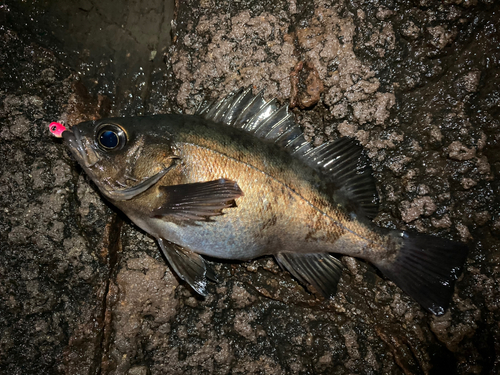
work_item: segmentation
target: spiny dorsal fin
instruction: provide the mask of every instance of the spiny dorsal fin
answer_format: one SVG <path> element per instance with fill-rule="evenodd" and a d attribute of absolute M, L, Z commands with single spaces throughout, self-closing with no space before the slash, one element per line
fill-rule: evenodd
<path fill-rule="evenodd" d="M 287 106 L 279 107 L 276 99 L 267 102 L 263 99 L 262 92 L 255 95 L 252 94 L 251 87 L 244 90 L 242 89 L 235 93 L 231 94 L 224 98 L 213 102 L 205 103 L 197 110 L 196 114 L 214 122 L 218 122 L 254 133 L 257 137 L 271 140 L 275 140 L 286 131 L 293 127 L 297 128 L 301 132 L 299 127 L 295 124 Z"/>
<path fill-rule="evenodd" d="M 332 142 L 328 142 L 316 147 L 306 140 L 301 129 L 295 122 L 286 105 L 279 107 L 276 99 L 267 102 L 263 99 L 262 91 L 254 96 L 250 87 L 231 94 L 224 98 L 214 102 L 205 103 L 198 109 L 197 114 L 209 120 L 242 129 L 262 139 L 272 141 L 285 149 L 292 155 L 300 159 L 308 165 L 329 177 L 335 186 L 335 197 L 340 203 L 349 205 L 357 213 L 373 219 L 378 211 L 378 196 L 368 159 L 363 153 L 362 147 L 354 140 L 347 138 L 342 138 Z"/>

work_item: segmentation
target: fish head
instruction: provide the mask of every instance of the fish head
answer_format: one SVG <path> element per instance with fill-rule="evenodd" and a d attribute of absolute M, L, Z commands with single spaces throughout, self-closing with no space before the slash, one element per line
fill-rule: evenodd
<path fill-rule="evenodd" d="M 149 126 L 147 119 L 141 122 L 138 118 L 113 118 L 80 123 L 62 132 L 62 138 L 74 157 L 107 198 L 113 200 L 125 200 L 130 199 L 151 187 L 173 167 L 177 159 L 170 134 L 166 133 L 161 134 L 151 126 Z"/>

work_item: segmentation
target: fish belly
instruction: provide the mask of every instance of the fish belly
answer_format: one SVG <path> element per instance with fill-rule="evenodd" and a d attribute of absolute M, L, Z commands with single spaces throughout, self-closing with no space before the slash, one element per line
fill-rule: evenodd
<path fill-rule="evenodd" d="M 340 211 L 334 209 L 328 197 L 321 196 L 308 179 L 285 167 L 279 168 L 271 163 L 266 166 L 256 166 L 233 158 L 223 157 L 213 150 L 199 149 L 190 145 L 183 158 L 186 183 L 204 182 L 223 178 L 237 182 L 244 195 L 236 200 L 236 207 L 224 209 L 222 216 L 215 216 L 206 221 L 186 222 L 171 222 L 155 219 L 155 231 L 163 238 L 192 250 L 197 253 L 218 258 L 248 260 L 259 256 L 283 252 L 306 253 L 335 252 L 335 244 L 345 233 L 352 234 L 343 222 L 347 222 L 347 216 Z"/>

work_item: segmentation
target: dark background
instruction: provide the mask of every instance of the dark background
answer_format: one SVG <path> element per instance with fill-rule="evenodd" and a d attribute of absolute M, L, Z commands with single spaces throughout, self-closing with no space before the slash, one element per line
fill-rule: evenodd
<path fill-rule="evenodd" d="M 425 374 L 495 374 L 500 372 L 500 61 L 500 5 L 492 1 L 240 1 L 63 1 L 3 1 L 0 7 L 0 374 Z M 471 251 L 448 312 L 442 317 L 431 316 L 366 262 L 343 256 L 347 269 L 332 302 L 316 298 L 267 257 L 246 263 L 217 263 L 221 282 L 209 285 L 210 296 L 202 300 L 172 274 L 153 240 L 106 203 L 59 142 L 48 134 L 48 124 L 54 120 L 70 125 L 94 118 L 175 112 L 192 113 L 204 97 L 216 98 L 247 85 L 281 101 L 298 103 L 293 111 L 308 137 L 317 144 L 345 135 L 357 138 L 369 151 L 381 199 L 381 210 L 375 221 L 381 226 L 411 229 L 469 243 Z"/>

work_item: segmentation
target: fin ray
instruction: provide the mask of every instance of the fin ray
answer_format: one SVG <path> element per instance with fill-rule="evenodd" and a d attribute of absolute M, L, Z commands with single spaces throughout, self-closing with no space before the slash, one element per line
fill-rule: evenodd
<path fill-rule="evenodd" d="M 394 237 L 394 243 L 400 247 L 398 256 L 392 261 L 385 259 L 374 263 L 388 278 L 430 312 L 436 315 L 442 315 L 447 308 L 454 291 L 454 284 L 461 272 L 467 255 L 468 247 L 464 244 L 429 235 L 417 233 L 410 233 L 402 231 L 392 231 L 391 233 Z"/>
<path fill-rule="evenodd" d="M 338 282 L 342 274 L 344 268 L 341 262 L 331 254 L 325 253 L 311 253 L 307 254 L 289 253 L 278 253 L 275 257 L 280 265 L 291 273 L 296 278 L 304 284 L 312 284 L 317 291 L 327 298 L 335 295 Z"/>
<path fill-rule="evenodd" d="M 165 197 L 156 209 L 152 210 L 152 217 L 173 217 L 182 220 L 208 220 L 210 217 L 222 215 L 222 209 L 236 206 L 234 200 L 242 196 L 243 193 L 236 182 L 224 179 L 219 179 L 212 181 L 179 185 L 162 186 L 159 188 L 162 195 Z"/>
<path fill-rule="evenodd" d="M 294 121 L 286 105 L 280 107 L 275 99 L 267 102 L 263 99 L 262 91 L 253 96 L 250 87 L 229 95 L 225 98 L 206 106 L 198 114 L 209 120 L 216 121 L 245 130 L 260 138 L 274 142 L 311 167 L 321 172 L 333 182 L 337 190 L 335 194 L 337 199 L 353 208 L 356 213 L 372 219 L 378 214 L 378 196 L 370 165 L 360 145 L 352 139 L 344 138 L 315 147 L 305 139 L 302 130 Z"/>
<path fill-rule="evenodd" d="M 211 279 L 215 279 L 215 273 L 213 270 L 199 254 L 163 239 L 159 237 L 158 242 L 162 252 L 178 276 L 185 281 L 199 294 L 206 297 L 208 293 L 206 289 L 207 283 L 207 277 Z"/>

